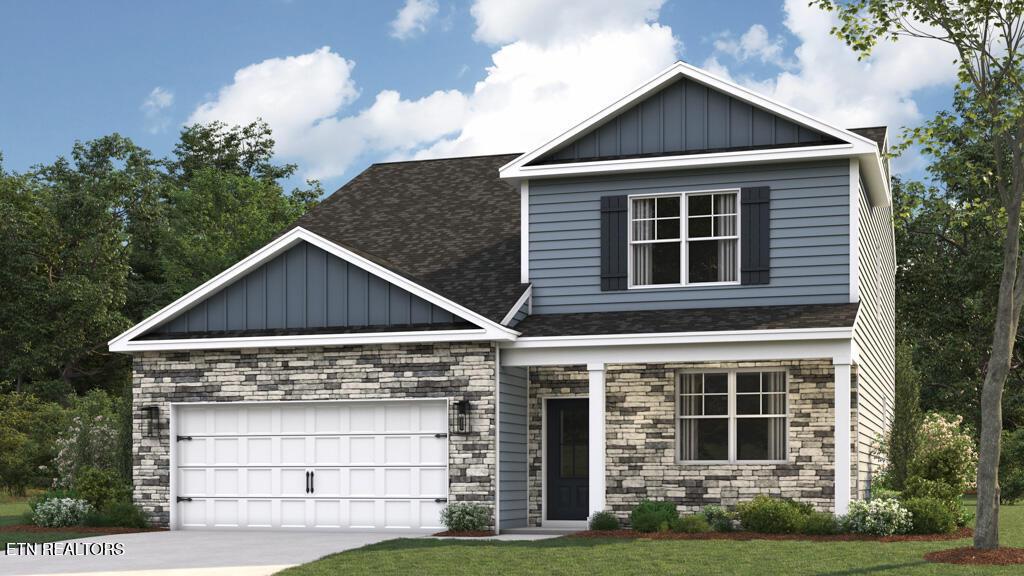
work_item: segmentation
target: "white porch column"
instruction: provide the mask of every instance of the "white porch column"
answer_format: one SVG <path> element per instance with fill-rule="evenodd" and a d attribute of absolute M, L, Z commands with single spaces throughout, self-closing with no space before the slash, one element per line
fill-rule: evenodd
<path fill-rule="evenodd" d="M 850 420 L 851 410 L 850 400 L 851 396 L 851 367 L 849 363 L 836 363 L 834 365 L 834 387 L 835 427 L 834 431 L 835 453 L 834 460 L 835 472 L 834 490 L 835 514 L 847 514 L 851 491 L 851 440 L 850 436 L 851 424 Z"/>
<path fill-rule="evenodd" d="M 588 394 L 589 450 L 589 514 L 604 510 L 606 489 L 605 476 L 605 365 L 601 363 L 587 364 L 589 379 Z"/>

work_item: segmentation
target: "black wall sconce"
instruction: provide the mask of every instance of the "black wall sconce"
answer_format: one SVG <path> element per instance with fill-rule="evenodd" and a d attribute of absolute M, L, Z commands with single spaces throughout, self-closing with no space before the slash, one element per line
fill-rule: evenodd
<path fill-rule="evenodd" d="M 144 430 L 146 437 L 151 437 L 158 436 L 160 431 L 160 408 L 157 406 L 146 406 L 142 408 Z"/>
<path fill-rule="evenodd" d="M 455 403 L 455 430 L 459 433 L 465 433 L 469 431 L 469 416 L 470 402 L 467 400 L 460 400 Z"/>

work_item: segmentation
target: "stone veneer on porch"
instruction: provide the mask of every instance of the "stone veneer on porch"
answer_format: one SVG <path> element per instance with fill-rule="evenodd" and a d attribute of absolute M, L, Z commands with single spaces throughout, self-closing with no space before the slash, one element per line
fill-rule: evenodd
<path fill-rule="evenodd" d="M 625 520 L 632 508 L 644 498 L 674 500 L 682 511 L 692 511 L 710 503 L 731 506 L 760 494 L 793 498 L 813 504 L 818 510 L 832 510 L 834 503 L 834 367 L 831 359 L 782 361 L 639 364 L 609 364 L 606 368 L 606 507 Z M 788 459 L 787 463 L 694 465 L 677 463 L 676 432 L 676 373 L 683 369 L 783 368 L 788 371 L 789 418 Z M 542 517 L 542 399 L 557 396 L 588 396 L 588 374 L 586 366 L 531 367 L 529 390 L 529 525 L 540 526 Z M 855 371 L 851 377 L 855 391 Z"/>

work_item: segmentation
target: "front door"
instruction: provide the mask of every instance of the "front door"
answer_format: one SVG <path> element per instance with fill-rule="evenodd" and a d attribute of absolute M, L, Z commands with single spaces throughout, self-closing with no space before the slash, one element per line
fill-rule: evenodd
<path fill-rule="evenodd" d="M 588 399 L 551 399 L 547 401 L 546 478 L 546 520 L 586 520 L 588 515 L 589 466 L 588 457 Z"/>

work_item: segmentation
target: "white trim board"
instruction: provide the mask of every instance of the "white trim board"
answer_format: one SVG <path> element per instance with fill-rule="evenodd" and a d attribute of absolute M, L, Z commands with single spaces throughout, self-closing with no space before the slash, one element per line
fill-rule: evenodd
<path fill-rule="evenodd" d="M 529 302 L 532 297 L 532 284 L 526 288 L 526 289 L 521 297 L 516 302 L 502 320 L 501 325 L 506 326 L 513 320 L 515 316 L 522 307 Z"/>
<path fill-rule="evenodd" d="M 261 248 L 195 289 L 108 342 L 109 350 L 115 352 L 127 352 L 149 350 L 173 350 L 278 346 L 319 346 L 335 344 L 368 344 L 372 343 L 471 340 L 513 340 L 519 333 L 487 318 L 347 249 L 301 227 L 297 227 Z M 136 337 L 167 320 L 302 241 L 309 243 L 423 299 L 479 326 L 479 330 L 428 331 L 369 333 L 347 333 L 343 334 L 223 338 L 201 338 L 165 340 L 133 341 Z"/>
<path fill-rule="evenodd" d="M 881 157 L 876 142 L 848 130 L 837 127 L 684 62 L 676 62 L 644 84 L 604 109 L 535 149 L 520 156 L 503 166 L 499 171 L 500 177 L 509 179 L 642 170 L 678 169 L 719 165 L 802 160 L 818 158 L 859 157 L 869 161 L 869 189 L 878 204 L 888 205 L 891 196 Z M 796 123 L 843 141 L 845 144 L 673 156 L 527 166 L 531 162 L 575 138 L 679 78 L 685 77 Z"/>

